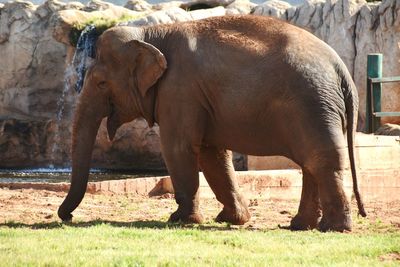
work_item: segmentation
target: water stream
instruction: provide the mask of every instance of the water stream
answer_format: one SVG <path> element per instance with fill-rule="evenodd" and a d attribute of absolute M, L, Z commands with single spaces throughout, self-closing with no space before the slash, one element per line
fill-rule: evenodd
<path fill-rule="evenodd" d="M 66 68 L 64 76 L 64 87 L 60 97 L 57 103 L 56 122 L 54 132 L 54 141 L 51 150 L 51 157 L 52 161 L 47 168 L 29 169 L 6 169 L 0 170 L 0 182 L 65 182 L 70 180 L 71 168 L 55 168 L 56 165 L 60 165 L 59 159 L 62 158 L 61 153 L 65 153 L 60 145 L 63 138 L 68 137 L 68 129 L 64 129 L 71 124 L 69 123 L 64 124 L 65 114 L 67 102 L 67 97 L 70 96 L 73 90 L 79 93 L 82 88 L 86 71 L 92 63 L 95 56 L 95 45 L 98 35 L 95 27 L 90 25 L 83 30 L 78 40 L 76 51 L 71 62 Z M 91 180 L 96 180 L 123 179 L 129 177 L 142 176 L 146 174 L 142 173 L 128 172 L 130 175 L 95 169 L 91 171 Z M 70 165 L 67 161 L 66 165 Z"/>
<path fill-rule="evenodd" d="M 94 25 L 88 25 L 81 33 L 77 43 L 76 50 L 74 56 L 72 60 L 72 65 L 75 71 L 76 71 L 77 79 L 74 89 L 79 93 L 81 92 L 84 81 L 86 71 L 90 66 L 92 64 L 95 57 L 96 42 L 99 35 L 98 31 Z"/>
<path fill-rule="evenodd" d="M 62 137 L 61 134 L 64 129 L 62 129 L 65 108 L 66 102 L 66 97 L 69 93 L 71 89 L 71 79 L 75 74 L 71 65 L 68 65 L 65 71 L 64 78 L 64 85 L 62 93 L 60 97 L 57 102 L 57 107 L 56 120 L 54 132 L 54 137 L 53 144 L 51 150 L 51 157 L 52 161 L 49 166 L 50 169 L 53 169 L 56 164 L 57 160 L 57 155 L 63 152 L 59 145 L 61 142 Z"/>
<path fill-rule="evenodd" d="M 78 40 L 76 50 L 71 62 L 66 68 L 64 76 L 64 87 L 61 95 L 57 103 L 57 107 L 55 131 L 54 141 L 51 152 L 52 163 L 48 166 L 52 170 L 57 163 L 56 157 L 63 152 L 59 145 L 61 143 L 62 133 L 65 129 L 63 129 L 63 120 L 65 115 L 66 97 L 70 94 L 72 89 L 79 93 L 82 88 L 86 71 L 92 63 L 95 56 L 95 45 L 98 35 L 96 28 L 92 25 L 88 25 L 82 32 Z"/>

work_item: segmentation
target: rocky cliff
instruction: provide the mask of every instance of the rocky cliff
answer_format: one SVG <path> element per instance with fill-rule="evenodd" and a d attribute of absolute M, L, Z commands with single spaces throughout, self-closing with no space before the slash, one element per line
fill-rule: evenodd
<path fill-rule="evenodd" d="M 383 53 L 383 76 L 400 76 L 400 1 L 392 0 L 385 0 L 381 2 L 368 3 L 362 0 L 312 1 L 296 7 L 292 7 L 284 2 L 273 0 L 257 6 L 254 10 L 253 14 L 275 16 L 294 24 L 307 29 L 330 45 L 339 55 L 345 63 L 352 75 L 358 89 L 360 100 L 360 114 L 359 129 L 364 129 L 366 94 L 366 74 L 367 54 L 372 53 Z M 384 84 L 384 89 L 382 100 L 382 109 L 389 111 L 400 111 L 400 83 Z M 383 118 L 384 122 L 400 123 L 400 118 Z"/>
<path fill-rule="evenodd" d="M 69 152 L 72 116 L 77 95 L 68 85 L 65 80 L 75 79 L 68 75 L 68 67 L 74 53 L 74 48 L 70 43 L 70 30 L 79 23 L 94 17 L 115 18 L 128 15 L 136 19 L 124 23 L 130 25 L 146 25 L 198 19 L 211 16 L 215 16 L 252 13 L 258 15 L 275 16 L 307 29 L 332 46 L 343 59 L 353 76 L 360 94 L 360 128 L 362 128 L 365 115 L 366 54 L 373 52 L 380 52 L 384 54 L 384 64 L 383 71 L 385 76 L 400 76 L 400 32 L 400 1 L 390 0 L 369 4 L 363 1 L 346 0 L 330 1 L 310 1 L 298 6 L 292 6 L 285 2 L 273 0 L 257 6 L 245 0 L 197 0 L 189 2 L 174 1 L 162 4 L 152 5 L 140 0 L 129 0 L 124 7 L 98 1 L 93 1 L 86 5 L 75 2 L 67 4 L 51 0 L 41 5 L 34 5 L 29 2 L 19 1 L 0 4 L 0 168 L 16 167 L 61 166 L 69 166 L 70 159 Z M 104 124 L 99 131 L 93 157 L 94 167 L 142 169 L 164 169 L 159 146 L 158 128 L 149 129 L 143 120 L 138 120 L 125 125 L 119 130 L 113 143 L 108 142 Z M 400 84 L 384 86 L 383 109 L 393 111 L 400 111 Z M 239 154 L 236 158 L 238 168 L 243 164 L 243 158 Z M 396 123 L 400 122 L 398 118 L 390 121 Z"/>

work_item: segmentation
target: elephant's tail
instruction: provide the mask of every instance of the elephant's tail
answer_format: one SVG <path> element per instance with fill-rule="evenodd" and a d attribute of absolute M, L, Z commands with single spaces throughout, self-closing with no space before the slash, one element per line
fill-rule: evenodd
<path fill-rule="evenodd" d="M 358 106 L 358 97 L 357 90 L 354 83 L 351 78 L 348 72 L 342 78 L 342 86 L 345 98 L 345 104 L 347 120 L 347 134 L 348 150 L 352 177 L 354 194 L 356 199 L 359 213 L 363 217 L 367 216 L 361 196 L 359 192 L 358 186 L 358 182 L 355 163 L 354 149 L 355 131 L 357 122 Z"/>

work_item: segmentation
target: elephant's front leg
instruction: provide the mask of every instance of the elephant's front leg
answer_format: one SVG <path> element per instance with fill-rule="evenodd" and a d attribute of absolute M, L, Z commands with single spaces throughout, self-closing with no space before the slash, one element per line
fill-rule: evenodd
<path fill-rule="evenodd" d="M 202 223 L 203 218 L 199 211 L 199 180 L 197 156 L 191 145 L 184 143 L 181 139 L 177 138 L 176 140 L 162 140 L 163 155 L 172 181 L 175 193 L 175 200 L 178 205 L 178 209 L 170 216 L 169 221 L 173 222 L 196 223 Z"/>
<path fill-rule="evenodd" d="M 216 221 L 222 222 L 229 222 L 233 224 L 241 225 L 247 222 L 250 218 L 250 214 L 248 210 L 246 201 L 238 191 L 238 186 L 235 177 L 235 173 L 232 162 L 232 157 L 231 153 L 223 149 L 218 149 L 214 147 L 202 146 L 200 151 L 199 162 L 206 179 L 216 196 L 217 200 L 221 202 L 224 206 L 223 210 L 219 214 L 216 219 Z"/>

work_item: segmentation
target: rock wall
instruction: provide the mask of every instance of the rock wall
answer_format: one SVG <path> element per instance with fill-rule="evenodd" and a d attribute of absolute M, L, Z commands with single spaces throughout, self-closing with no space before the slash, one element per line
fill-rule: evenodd
<path fill-rule="evenodd" d="M 125 23 L 131 25 L 147 25 L 205 18 L 203 17 L 252 13 L 258 15 L 274 16 L 305 28 L 332 46 L 339 54 L 354 77 L 360 96 L 360 119 L 359 128 L 363 128 L 365 109 L 366 58 L 368 53 L 379 52 L 384 54 L 384 76 L 400 76 L 399 50 L 400 36 L 399 0 L 391 0 L 370 4 L 360 0 L 310 1 L 298 6 L 292 6 L 285 2 L 274 0 L 257 5 L 245 0 L 197 0 L 189 2 L 174 1 L 162 4 L 152 5 L 141 0 L 130 0 L 122 7 L 99 1 L 93 1 L 85 5 L 75 2 L 67 4 L 50 0 L 39 6 L 25 1 L 10 2 L 0 6 L 0 168 L 62 166 L 70 166 L 70 143 L 72 116 L 78 94 L 66 86 L 65 79 L 70 77 L 65 75 L 75 49 L 70 45 L 69 34 L 72 24 L 96 16 L 114 18 L 126 14 L 137 15 L 138 19 Z M 137 120 L 123 126 L 118 132 L 114 142 L 108 142 L 104 122 L 99 131 L 93 157 L 93 166 L 102 168 L 131 169 L 165 169 L 161 156 L 158 128 L 149 129 L 143 120 Z M 384 87 L 383 100 L 383 110 L 400 111 L 400 84 L 392 84 Z M 245 167 L 245 157 L 236 154 L 235 161 L 237 168 Z M 385 122 L 400 123 L 400 118 L 394 118 Z"/>
<path fill-rule="evenodd" d="M 382 53 L 384 58 L 383 63 L 383 76 L 400 76 L 400 1 L 392 0 L 384 0 L 380 2 L 368 3 L 363 0 L 314 1 L 306 2 L 302 5 L 293 7 L 284 2 L 273 0 L 255 7 L 253 14 L 275 16 L 294 24 L 307 29 L 315 35 L 330 45 L 339 55 L 347 66 L 352 75 L 358 89 L 360 102 L 359 130 L 364 129 L 365 125 L 366 93 L 366 74 L 367 54 L 372 53 Z M 382 110 L 391 111 L 400 111 L 400 83 L 393 83 L 383 85 L 384 90 L 382 96 Z M 400 123 L 400 117 L 384 118 L 382 122 Z"/>
<path fill-rule="evenodd" d="M 66 46 L 56 41 L 52 35 L 52 31 L 48 26 L 49 18 L 62 7 L 54 2 L 47 2 L 39 7 L 27 2 L 8 2 L 0 10 L 0 167 L 22 167 L 48 164 L 52 143 L 51 139 L 54 127 L 53 121 L 57 110 L 57 100 L 61 97 L 65 64 Z"/>
<path fill-rule="evenodd" d="M 78 3 L 65 4 L 55 1 L 48 1 L 38 7 L 28 2 L 10 2 L 1 7 L 0 12 L 0 162 L 0 168 L 21 168 L 54 166 L 63 167 L 70 165 L 70 144 L 72 117 L 77 94 L 66 85 L 65 80 L 67 67 L 73 54 L 73 47 L 61 43 L 53 38 L 56 27 L 53 16 L 62 10 L 66 11 L 100 9 L 104 7 L 100 4 L 92 3 L 85 6 Z M 148 129 L 144 122 L 139 120 L 123 127 L 119 132 L 115 143 L 109 144 L 104 124 L 99 132 L 93 156 L 93 166 L 99 168 L 156 169 L 165 169 L 159 147 L 158 129 Z"/>

